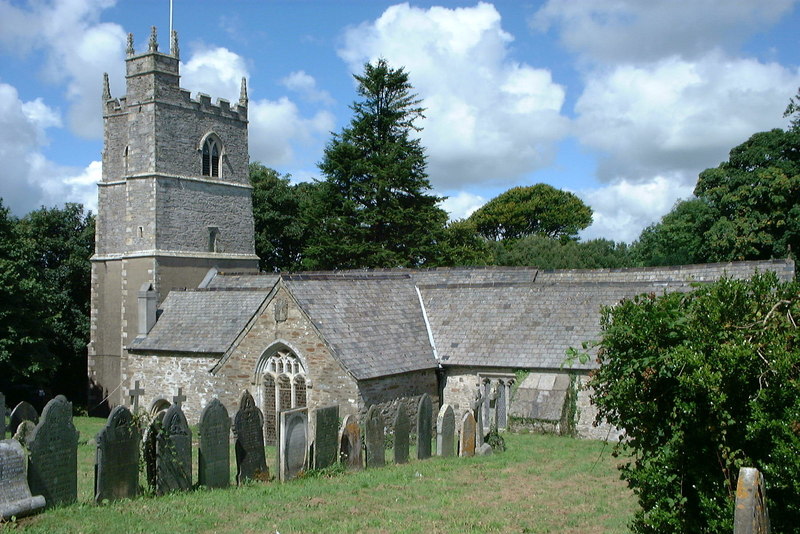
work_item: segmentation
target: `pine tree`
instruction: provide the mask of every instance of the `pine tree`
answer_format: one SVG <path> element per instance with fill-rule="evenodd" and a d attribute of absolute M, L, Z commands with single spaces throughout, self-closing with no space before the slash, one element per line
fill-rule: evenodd
<path fill-rule="evenodd" d="M 423 117 L 424 112 L 403 68 L 393 69 L 382 59 L 373 64 L 366 64 L 363 75 L 355 75 L 361 100 L 351 105 L 354 115 L 349 125 L 333 137 L 326 147 L 320 169 L 326 178 L 316 191 L 314 201 L 307 211 L 311 235 L 303 259 L 306 268 L 321 269 L 373 267 L 416 267 L 433 263 L 448 215 L 436 204 L 442 199 L 430 193 L 431 185 L 427 176 L 424 150 L 415 134 L 421 130 L 414 122 Z"/>

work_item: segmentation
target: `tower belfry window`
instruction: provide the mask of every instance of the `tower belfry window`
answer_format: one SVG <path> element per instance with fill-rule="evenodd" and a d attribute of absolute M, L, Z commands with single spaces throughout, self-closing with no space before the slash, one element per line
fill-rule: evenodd
<path fill-rule="evenodd" d="M 202 152 L 202 175 L 214 177 L 219 177 L 221 148 L 218 140 L 213 137 L 209 137 L 203 145 Z"/>

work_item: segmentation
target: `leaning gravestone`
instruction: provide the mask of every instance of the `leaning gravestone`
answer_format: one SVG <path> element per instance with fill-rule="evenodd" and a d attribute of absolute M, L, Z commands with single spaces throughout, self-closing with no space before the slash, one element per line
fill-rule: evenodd
<path fill-rule="evenodd" d="M 475 455 L 476 443 L 476 422 L 471 410 L 467 410 L 462 417 L 461 422 L 461 426 L 459 436 L 459 455 L 462 457 L 471 457 Z"/>
<path fill-rule="evenodd" d="M 251 394 L 246 389 L 241 396 L 239 408 L 234 418 L 235 449 L 237 468 L 237 483 L 241 484 L 248 479 L 269 481 L 269 472 L 266 462 L 263 429 L 263 418 L 261 412 L 257 407 Z"/>
<path fill-rule="evenodd" d="M 354 415 L 347 415 L 344 420 L 339 435 L 339 452 L 341 461 L 348 469 L 359 470 L 363 468 L 360 427 Z"/>
<path fill-rule="evenodd" d="M 455 422 L 453 409 L 450 405 L 444 404 L 440 410 L 437 419 L 437 456 L 449 457 L 454 455 L 454 444 Z"/>
<path fill-rule="evenodd" d="M 20 517 L 34 513 L 45 507 L 45 498 L 40 495 L 33 497 L 26 479 L 26 454 L 20 443 L 13 439 L 8 440 L 0 440 L 0 522 L 16 517 Z"/>
<path fill-rule="evenodd" d="M 760 471 L 754 468 L 742 467 L 739 472 L 736 494 L 734 517 L 734 534 L 770 534 L 770 521 L 766 503 L 765 486 L 764 478 Z"/>
<path fill-rule="evenodd" d="M 383 467 L 385 464 L 385 444 L 384 423 L 382 415 L 377 405 L 372 405 L 368 410 L 366 416 L 365 428 L 366 464 L 366 468 Z"/>
<path fill-rule="evenodd" d="M 157 452 L 156 454 L 158 435 L 161 428 L 166 410 L 156 413 L 153 419 L 150 423 L 144 435 L 143 452 L 147 481 L 149 488 L 153 491 L 157 491 Z"/>
<path fill-rule="evenodd" d="M 410 428 L 409 419 L 403 405 L 399 405 L 394 420 L 394 464 L 400 464 L 407 463 L 409 455 L 409 436 Z"/>
<path fill-rule="evenodd" d="M 314 454 L 313 465 L 315 469 L 322 469 L 331 465 L 337 461 L 338 444 L 337 440 L 338 434 L 338 427 L 339 409 L 338 405 L 321 408 L 314 411 L 315 424 L 314 447 Z"/>
<path fill-rule="evenodd" d="M 28 439 L 29 460 L 28 481 L 32 493 L 44 496 L 48 507 L 71 503 L 77 500 L 77 447 L 79 435 L 72 421 L 72 405 L 64 396 L 60 395 L 46 404 L 39 422 Z"/>
<path fill-rule="evenodd" d="M 0 440 L 5 439 L 6 415 L 5 399 L 4 395 L 0 392 Z"/>
<path fill-rule="evenodd" d="M 308 421 L 307 407 L 280 412 L 279 469 L 279 480 L 286 481 L 295 478 L 305 469 L 308 445 L 307 433 Z"/>
<path fill-rule="evenodd" d="M 184 491 L 190 489 L 192 482 L 192 471 L 191 430 L 180 406 L 174 403 L 165 413 L 156 440 L 156 492 L 161 495 L 175 491 Z"/>
<path fill-rule="evenodd" d="M 471 406 L 473 411 L 476 424 L 475 445 L 476 450 L 482 446 L 484 442 L 484 428 L 483 417 L 485 397 L 480 387 L 479 387 L 475 396 L 475 398 Z"/>
<path fill-rule="evenodd" d="M 230 483 L 230 417 L 224 405 L 215 397 L 210 401 L 201 414 L 198 429 L 200 436 L 198 459 L 198 483 L 203 486 L 214 488 L 228 487 Z"/>
<path fill-rule="evenodd" d="M 38 413 L 34 407 L 29 403 L 25 401 L 21 401 L 11 412 L 9 420 L 9 431 L 12 435 L 17 432 L 17 428 L 22 421 L 27 420 L 36 424 L 39 418 Z"/>
<path fill-rule="evenodd" d="M 138 492 L 139 454 L 140 436 L 138 428 L 129 409 L 124 406 L 117 406 L 111 411 L 106 424 L 96 436 L 95 483 L 95 502 L 99 503 L 121 499 L 135 497 Z"/>
<path fill-rule="evenodd" d="M 423 394 L 418 405 L 417 418 L 417 459 L 425 459 L 431 456 L 432 420 L 432 402 L 429 394 Z"/>

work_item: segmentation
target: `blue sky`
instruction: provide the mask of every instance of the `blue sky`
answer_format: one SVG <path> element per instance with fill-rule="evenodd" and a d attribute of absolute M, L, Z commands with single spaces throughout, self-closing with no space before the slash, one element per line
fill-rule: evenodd
<path fill-rule="evenodd" d="M 174 25 L 180 36 L 182 87 L 235 101 L 242 75 L 249 79 L 250 157 L 302 181 L 321 177 L 316 167 L 331 131 L 339 131 L 352 117 L 348 107 L 356 97 L 351 74 L 378 56 L 406 69 L 428 112 L 421 138 L 427 150 L 429 175 L 436 193 L 449 197 L 443 207 L 460 218 L 510 187 L 544 182 L 576 193 L 595 210 L 594 222 L 582 237 L 633 241 L 642 229 L 668 211 L 677 199 L 690 196 L 699 171 L 725 160 L 729 150 L 756 132 L 788 124 L 781 113 L 800 85 L 800 6 L 794 0 L 568 0 L 481 2 L 397 3 L 374 0 L 302 1 L 244 1 L 174 0 Z M 102 144 L 100 100 L 103 71 L 110 74 L 112 96 L 123 96 L 125 34 L 134 33 L 136 51 L 144 51 L 152 24 L 158 27 L 161 50 L 168 50 L 169 0 L 0 0 L 0 158 L 5 164 L 0 176 L 0 197 L 16 216 L 36 208 L 76 200 L 95 210 Z"/>

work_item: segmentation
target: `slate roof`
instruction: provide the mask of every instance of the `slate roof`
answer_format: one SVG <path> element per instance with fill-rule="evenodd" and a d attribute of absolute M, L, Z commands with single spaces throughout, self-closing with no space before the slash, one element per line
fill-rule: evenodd
<path fill-rule="evenodd" d="M 418 296 L 413 281 L 406 274 L 371 275 L 330 273 L 326 275 L 284 275 L 284 281 L 299 305 L 311 319 L 345 367 L 359 380 L 412 371 L 436 368 L 437 364 L 429 340 Z"/>
<path fill-rule="evenodd" d="M 279 274 L 265 274 L 261 273 L 257 274 L 245 273 L 229 273 L 221 272 L 214 276 L 207 285 L 206 288 L 211 289 L 260 289 L 271 290 L 280 278 Z"/>
<path fill-rule="evenodd" d="M 268 291 L 200 291 L 172 291 L 165 300 L 161 316 L 145 338 L 136 338 L 131 344 L 128 350 L 208 353 L 224 353 L 267 297 Z"/>

